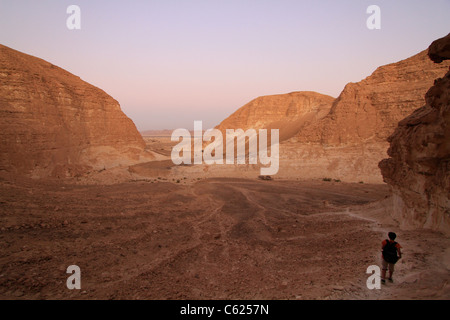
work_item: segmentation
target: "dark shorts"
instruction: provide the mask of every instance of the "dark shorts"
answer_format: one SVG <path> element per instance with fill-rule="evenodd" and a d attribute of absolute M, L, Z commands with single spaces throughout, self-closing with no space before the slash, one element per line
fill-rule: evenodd
<path fill-rule="evenodd" d="M 394 269 L 395 264 L 391 263 L 389 263 L 382 258 L 382 269 L 384 270 L 388 270 L 388 268 L 391 273 L 392 271 L 393 273 Z"/>

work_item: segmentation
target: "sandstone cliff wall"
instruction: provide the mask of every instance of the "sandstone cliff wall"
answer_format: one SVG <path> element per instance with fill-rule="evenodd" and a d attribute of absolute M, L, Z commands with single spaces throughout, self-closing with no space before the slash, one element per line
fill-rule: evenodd
<path fill-rule="evenodd" d="M 436 78 L 442 76 L 450 65 L 449 61 L 438 65 L 429 60 L 426 50 L 407 59 L 377 68 L 371 75 L 359 82 L 347 84 L 337 100 L 314 92 L 296 92 L 288 94 L 260 97 L 242 107 L 225 120 L 217 127 L 221 130 L 235 128 L 278 128 L 280 132 L 280 169 L 277 176 L 283 178 L 318 179 L 331 178 L 351 182 L 362 182 L 382 183 L 383 179 L 378 166 L 379 161 L 386 158 L 389 145 L 387 139 L 394 131 L 399 121 L 424 104 L 425 94 Z"/>
<path fill-rule="evenodd" d="M 377 68 L 373 74 L 358 83 L 349 83 L 334 102 L 328 115 L 300 129 L 296 135 L 282 144 L 280 148 L 281 163 L 280 176 L 289 176 L 293 174 L 303 178 L 330 178 L 353 182 L 361 182 L 382 183 L 382 177 L 377 163 L 387 156 L 387 150 L 389 146 L 387 139 L 393 132 L 399 121 L 416 109 L 423 105 L 425 94 L 435 79 L 445 73 L 450 63 L 446 62 L 439 66 L 428 59 L 427 52 L 423 52 L 404 60 Z"/>
<path fill-rule="evenodd" d="M 100 169 L 138 161 L 145 147 L 145 143 L 131 120 L 121 111 L 119 103 L 103 91 L 87 83 L 70 73 L 45 61 L 0 45 L 0 122 L 1 126 L 0 137 L 0 171 L 5 171 L 36 176 L 72 176 L 94 168 Z"/>
<path fill-rule="evenodd" d="M 286 94 L 263 96 L 255 99 L 246 104 L 220 123 L 216 128 L 224 132 L 227 129 L 241 129 L 245 130 L 250 128 L 255 129 L 280 129 L 280 141 L 282 141 L 290 138 L 294 135 L 305 125 L 316 121 L 327 115 L 331 108 L 334 98 L 330 96 L 308 91 L 302 92 L 293 92 Z"/>
<path fill-rule="evenodd" d="M 390 147 L 388 153 L 391 158 L 381 161 L 379 165 L 385 181 L 392 187 L 394 208 L 393 215 L 403 227 L 426 227 L 450 233 L 450 77 L 450 71 L 445 76 L 436 80 L 434 84 L 426 94 L 426 104 L 401 121 L 393 134 L 389 137 Z M 429 55 L 432 60 L 439 63 L 450 58 L 450 34 L 446 37 L 435 41 L 429 48 Z"/>

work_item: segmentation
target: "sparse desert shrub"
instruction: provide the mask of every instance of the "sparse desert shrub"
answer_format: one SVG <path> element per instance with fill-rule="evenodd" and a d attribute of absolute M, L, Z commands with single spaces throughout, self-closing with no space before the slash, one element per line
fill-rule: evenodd
<path fill-rule="evenodd" d="M 364 184 L 364 182 L 362 181 L 358 182 L 361 184 Z"/>
<path fill-rule="evenodd" d="M 341 182 L 341 180 L 339 179 L 334 179 L 334 182 Z"/>
<path fill-rule="evenodd" d="M 333 180 L 330 178 L 323 178 L 322 181 L 326 181 L 329 182 Z"/>

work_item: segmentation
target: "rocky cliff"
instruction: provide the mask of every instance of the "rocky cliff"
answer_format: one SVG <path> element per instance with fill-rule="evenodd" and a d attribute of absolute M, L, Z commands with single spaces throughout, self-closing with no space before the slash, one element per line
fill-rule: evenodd
<path fill-rule="evenodd" d="M 280 169 L 277 176 L 304 179 L 316 179 L 329 178 L 352 182 L 365 182 L 382 183 L 383 179 L 378 166 L 379 161 L 386 158 L 389 145 L 387 139 L 393 132 L 399 121 L 424 104 L 425 94 L 435 79 L 445 73 L 450 63 L 436 64 L 429 60 L 426 50 L 405 60 L 379 67 L 368 77 L 359 82 L 347 84 L 337 99 L 314 92 L 296 92 L 288 94 L 260 97 L 243 106 L 220 124 L 217 128 L 222 130 L 236 128 L 275 128 L 280 129 Z"/>
<path fill-rule="evenodd" d="M 146 145 L 132 121 L 121 111 L 119 103 L 103 91 L 87 83 L 70 73 L 45 61 L 0 45 L 0 121 L 2 129 L 0 133 L 0 171 L 5 171 L 36 176 L 73 176 L 93 168 L 101 169 L 138 161 Z"/>
<path fill-rule="evenodd" d="M 426 50 L 407 59 L 377 68 L 370 76 L 359 82 L 347 84 L 342 92 L 333 105 L 328 115 L 323 119 L 301 130 L 296 137 L 299 142 L 315 142 L 330 146 L 342 146 L 354 144 L 359 144 L 363 141 L 379 141 L 384 142 L 393 132 L 399 121 L 416 109 L 423 105 L 424 95 L 436 78 L 443 75 L 450 64 L 438 65 L 429 60 Z"/>
<path fill-rule="evenodd" d="M 359 181 L 381 183 L 382 177 L 378 168 L 378 162 L 386 157 L 386 152 L 389 146 L 386 140 L 393 132 L 399 121 L 416 109 L 423 105 L 424 95 L 435 79 L 444 74 L 450 64 L 446 62 L 440 65 L 436 64 L 429 60 L 427 52 L 425 51 L 399 62 L 379 67 L 372 75 L 357 83 L 349 83 L 334 102 L 329 113 L 321 119 L 301 128 L 296 135 L 281 145 L 280 150 L 281 175 L 291 176 L 293 174 L 303 178 L 321 178 L 325 177 L 355 182 Z"/>
<path fill-rule="evenodd" d="M 314 92 L 294 92 L 286 94 L 273 95 L 256 98 L 239 109 L 218 125 L 217 128 L 223 132 L 227 129 L 241 129 L 245 130 L 251 128 L 258 130 L 263 128 L 270 129 L 280 129 L 280 141 L 288 139 L 294 135 L 305 125 L 316 121 L 327 115 L 335 98 Z"/>
<path fill-rule="evenodd" d="M 450 71 L 445 76 L 436 80 L 433 86 L 427 92 L 425 98 L 426 104 L 401 121 L 393 134 L 389 137 L 390 147 L 388 151 L 390 158 L 381 161 L 379 165 L 385 181 L 392 187 L 394 205 L 393 216 L 405 227 L 426 227 L 450 233 L 450 93 Z M 450 59 L 450 33 L 448 36 L 433 42 L 428 51 L 429 57 L 437 63 Z"/>

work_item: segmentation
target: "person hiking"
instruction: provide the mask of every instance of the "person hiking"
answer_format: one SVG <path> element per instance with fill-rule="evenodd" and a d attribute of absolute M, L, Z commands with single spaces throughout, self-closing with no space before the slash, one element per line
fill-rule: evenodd
<path fill-rule="evenodd" d="M 388 232 L 388 238 L 382 242 L 382 265 L 381 280 L 382 284 L 385 284 L 386 272 L 389 268 L 389 276 L 388 281 L 393 282 L 392 276 L 394 272 L 394 267 L 397 261 L 402 257 L 401 248 L 402 248 L 399 243 L 395 242 L 396 236 L 395 232 Z"/>

